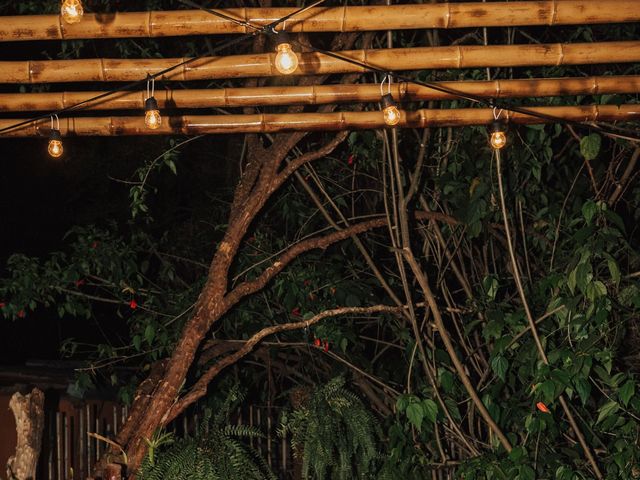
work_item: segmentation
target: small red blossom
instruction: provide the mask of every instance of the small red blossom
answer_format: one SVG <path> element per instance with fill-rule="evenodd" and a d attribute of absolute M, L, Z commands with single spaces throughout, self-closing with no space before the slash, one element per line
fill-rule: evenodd
<path fill-rule="evenodd" d="M 322 343 L 320 339 L 315 337 L 313 342 L 316 347 L 320 347 Z"/>
<path fill-rule="evenodd" d="M 0 302 L 0 309 L 4 308 L 6 305 L 4 302 Z"/>
<path fill-rule="evenodd" d="M 304 286 L 307 287 L 311 284 L 311 281 L 307 279 L 305 279 L 303 283 Z"/>
<path fill-rule="evenodd" d="M 20 309 L 17 314 L 18 318 L 24 318 L 26 317 L 26 313 L 24 309 Z"/>
<path fill-rule="evenodd" d="M 537 409 L 544 413 L 551 413 L 547 406 L 542 402 L 538 402 L 536 405 Z"/>
<path fill-rule="evenodd" d="M 328 352 L 329 350 L 329 343 L 330 342 L 326 341 L 325 340 L 323 348 L 324 352 Z"/>
<path fill-rule="evenodd" d="M 78 287 L 85 285 L 86 281 L 85 279 L 75 280 L 75 286 Z"/>
<path fill-rule="evenodd" d="M 132 299 L 129 304 L 130 308 L 133 310 L 137 309 L 138 308 L 138 304 L 136 300 L 134 299 Z"/>
<path fill-rule="evenodd" d="M 291 315 L 296 316 L 298 316 L 297 317 L 301 315 L 301 312 L 300 307 L 296 307 L 291 310 Z"/>
<path fill-rule="evenodd" d="M 94 249 L 95 249 L 99 246 L 99 242 L 97 241 L 93 241 L 91 244 L 91 248 Z"/>
<path fill-rule="evenodd" d="M 348 160 L 348 165 L 353 165 L 353 164 L 355 160 L 355 156 L 352 154 L 353 155 L 349 155 Z"/>

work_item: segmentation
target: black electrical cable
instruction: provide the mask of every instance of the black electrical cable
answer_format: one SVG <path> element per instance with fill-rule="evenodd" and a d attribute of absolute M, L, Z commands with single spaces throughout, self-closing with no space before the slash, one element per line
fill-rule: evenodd
<path fill-rule="evenodd" d="M 87 99 L 65 108 L 52 112 L 28 119 L 10 126 L 0 129 L 1 134 L 56 115 L 61 116 L 65 113 L 78 110 L 83 106 L 88 104 L 93 103 L 121 92 L 143 85 L 150 80 L 155 79 L 193 62 L 236 45 L 260 33 L 271 32 L 275 26 L 307 10 L 324 2 L 326 0 L 320 0 L 309 6 L 301 8 L 263 27 L 257 27 L 252 25 L 247 22 L 242 22 L 219 12 L 211 10 L 186 0 L 179 0 L 187 5 L 194 6 L 202 10 L 230 21 L 254 28 L 254 32 L 246 34 L 223 43 L 214 48 L 209 48 L 208 52 L 191 58 L 153 74 L 149 74 L 143 79 L 123 85 L 117 88 L 93 97 Z"/>
<path fill-rule="evenodd" d="M 587 123 L 566 119 L 497 101 L 489 98 L 470 95 L 444 86 L 429 82 L 425 82 L 402 75 L 352 59 L 340 55 L 334 52 L 301 43 L 295 40 L 289 39 L 290 43 L 302 48 L 310 48 L 311 50 L 365 69 L 370 72 L 385 75 L 390 75 L 405 82 L 421 86 L 479 104 L 487 105 L 492 108 L 518 113 L 542 119 L 555 123 L 566 124 L 597 131 L 611 135 L 621 137 L 612 130 L 623 131 L 628 131 L 617 127 L 604 128 L 594 122 Z M 184 3 L 222 18 L 227 16 L 216 11 L 208 9 L 190 0 L 178 0 Z M 241 21 L 244 26 L 253 28 L 262 33 L 271 34 L 278 33 L 274 30 L 257 26 L 245 21 Z M 290 15 L 296 15 L 322 2 L 317 2 Z M 628 140 L 640 142 L 640 138 L 622 137 Z M 285 20 L 281 19 L 276 24 Z"/>

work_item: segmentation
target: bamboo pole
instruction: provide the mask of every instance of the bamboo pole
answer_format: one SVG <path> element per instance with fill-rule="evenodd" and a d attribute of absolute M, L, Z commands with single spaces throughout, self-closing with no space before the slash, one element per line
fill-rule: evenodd
<path fill-rule="evenodd" d="M 497 67 L 575 65 L 640 62 L 640 41 L 621 41 L 568 44 L 544 44 L 522 45 L 424 47 L 393 49 L 359 50 L 335 52 L 342 56 L 386 71 L 400 71 L 430 69 L 460 69 L 490 66 Z M 183 58 L 168 58 L 164 59 L 93 59 L 26 61 L 0 61 L 0 83 L 110 82 L 139 80 L 187 60 Z M 269 53 L 200 58 L 171 71 L 161 78 L 166 80 L 183 81 L 251 77 L 262 77 L 280 75 L 273 66 L 275 53 Z M 366 72 L 366 68 L 317 52 L 299 53 L 300 65 L 293 75 L 320 75 L 343 73 Z"/>
<path fill-rule="evenodd" d="M 156 91 L 155 96 L 161 109 L 299 105 L 315 105 L 356 102 L 378 102 L 381 96 L 379 84 L 339 84 L 281 87 L 166 90 Z M 611 94 L 627 94 L 640 93 L 640 76 L 602 76 L 598 77 L 578 77 L 539 79 L 438 82 L 434 85 L 469 95 L 488 98 L 511 98 Z M 105 93 L 88 91 L 84 92 L 61 92 L 0 94 L 0 112 L 53 111 L 64 109 Z M 119 92 L 83 106 L 83 110 L 116 110 L 143 109 L 147 91 Z M 422 101 L 455 99 L 454 95 L 411 83 L 400 82 L 391 85 L 391 93 L 397 101 Z"/>
<path fill-rule="evenodd" d="M 164 117 L 162 126 L 156 130 L 146 129 L 143 116 L 127 117 L 72 117 L 60 119 L 60 132 L 67 136 L 106 136 L 183 134 L 188 135 L 234 133 L 271 133 L 293 131 L 331 131 L 386 128 L 380 111 L 364 112 L 343 112 L 321 113 L 232 115 L 205 116 L 191 115 Z M 493 109 L 467 109 L 430 110 L 426 109 L 402 112 L 399 128 L 415 128 L 478 125 L 488 125 L 494 120 Z M 567 121 L 587 122 L 604 121 L 624 121 L 640 119 L 640 105 L 592 105 L 588 106 L 530 107 L 531 111 Z M 48 119 L 31 123 L 18 129 L 7 131 L 1 135 L 7 137 L 49 136 L 50 123 Z M 516 124 L 534 124 L 551 123 L 552 119 L 545 119 L 524 114 L 504 111 L 501 116 L 503 120 Z M 18 123 L 20 119 L 0 119 L 0 130 Z"/>
<path fill-rule="evenodd" d="M 637 7 L 637 0 L 567 0 L 561 1 L 548 0 L 540 1 L 491 2 L 479 4 L 474 2 L 378 6 L 320 7 L 307 10 L 286 23 L 287 30 L 295 32 L 334 32 L 442 28 L 461 28 L 499 26 L 566 25 L 634 22 L 640 21 L 640 11 Z M 61 22 L 58 15 L 14 16 L 0 17 L 0 41 L 45 40 L 101 38 L 156 37 L 242 33 L 248 33 L 248 28 L 199 10 L 179 10 L 123 13 L 85 14 L 81 22 L 71 25 Z M 295 8 L 239 8 L 219 10 L 227 16 L 259 26 L 267 25 L 293 12 Z"/>

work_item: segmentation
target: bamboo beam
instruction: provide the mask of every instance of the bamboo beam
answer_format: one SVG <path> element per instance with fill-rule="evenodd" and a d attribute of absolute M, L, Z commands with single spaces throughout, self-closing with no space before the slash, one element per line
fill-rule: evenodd
<path fill-rule="evenodd" d="M 575 65 L 640 62 L 640 41 L 621 41 L 568 44 L 545 44 L 523 45 L 422 47 L 411 48 L 343 51 L 337 53 L 344 57 L 387 71 L 400 71 L 430 69 L 460 69 L 482 67 L 509 67 L 532 66 Z M 0 83 L 110 82 L 127 81 L 136 81 L 185 61 L 185 57 L 161 59 L 93 59 L 26 61 L 0 61 Z M 271 76 L 280 75 L 272 65 L 276 53 L 266 53 L 215 57 L 203 57 L 170 72 L 161 78 L 167 80 L 182 81 Z M 343 73 L 366 72 L 366 68 L 316 52 L 300 53 L 300 65 L 293 75 L 320 75 Z"/>
<path fill-rule="evenodd" d="M 64 118 L 60 120 L 60 132 L 67 136 L 103 136 L 183 134 L 190 135 L 206 134 L 305 131 L 330 131 L 385 128 L 382 112 L 377 111 L 364 112 L 343 112 L 321 113 L 233 115 L 205 116 L 189 115 L 163 118 L 162 126 L 156 130 L 146 129 L 142 115 L 131 117 L 88 117 Z M 489 124 L 494 120 L 493 109 L 463 109 L 433 110 L 402 111 L 399 127 L 414 128 L 477 125 Z M 604 121 L 624 121 L 640 119 L 640 105 L 592 105 L 588 106 L 534 107 L 528 110 L 569 121 L 585 122 Z M 29 124 L 23 127 L 3 133 L 4 137 L 19 137 L 48 136 L 50 132 L 50 123 L 48 119 Z M 534 124 L 551 123 L 552 120 L 504 111 L 501 118 L 513 124 Z M 0 130 L 18 123 L 20 119 L 1 119 Z"/>
<path fill-rule="evenodd" d="M 439 28 L 460 28 L 498 26 L 567 25 L 633 22 L 640 21 L 640 11 L 637 7 L 637 0 L 567 0 L 561 1 L 548 0 L 540 1 L 491 2 L 479 4 L 474 2 L 380 6 L 320 7 L 302 13 L 286 23 L 287 30 L 297 32 L 335 32 Z M 102 14 L 85 14 L 81 23 L 70 25 L 61 22 L 58 15 L 18 16 L 0 17 L 0 41 L 45 40 L 101 38 L 163 37 L 174 36 L 248 33 L 246 27 L 198 10 L 181 10 Z M 225 15 L 260 26 L 269 24 L 296 10 L 295 8 L 241 8 L 220 10 Z"/>
<path fill-rule="evenodd" d="M 164 90 L 158 90 L 155 95 L 161 109 L 299 105 L 314 105 L 356 102 L 378 102 L 381 96 L 379 84 L 339 84 L 282 87 Z M 477 97 L 496 98 L 548 97 L 555 96 L 640 93 L 640 76 L 602 76 L 598 77 L 577 77 L 542 79 L 436 82 L 438 86 Z M 63 92 L 0 94 L 0 112 L 53 111 L 64 109 L 106 92 Z M 146 98 L 146 91 L 121 92 L 83 106 L 82 110 L 116 110 L 143 109 Z M 401 82 L 391 85 L 391 92 L 396 100 L 404 102 L 455 99 L 454 95 L 411 83 Z"/>

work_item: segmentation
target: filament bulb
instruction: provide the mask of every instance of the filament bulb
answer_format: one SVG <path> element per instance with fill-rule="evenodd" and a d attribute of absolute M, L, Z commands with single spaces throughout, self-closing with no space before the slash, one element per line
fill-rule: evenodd
<path fill-rule="evenodd" d="M 491 127 L 491 131 L 490 142 L 492 148 L 497 150 L 501 149 L 506 146 L 507 142 L 507 137 L 505 131 L 505 127 L 503 123 L 499 121 L 494 121 Z"/>
<path fill-rule="evenodd" d="M 157 101 L 154 97 L 151 97 L 146 100 L 145 105 L 145 124 L 148 128 L 153 130 L 158 129 L 161 125 L 162 121 Z"/>
<path fill-rule="evenodd" d="M 278 32 L 278 43 L 276 49 L 277 53 L 275 59 L 275 68 L 281 73 L 287 75 L 293 73 L 297 68 L 299 64 L 299 60 L 297 55 L 292 49 L 291 45 L 289 42 L 288 35 L 284 32 Z"/>
<path fill-rule="evenodd" d="M 58 158 L 62 155 L 64 150 L 62 143 L 62 138 L 59 130 L 52 130 L 49 139 L 48 148 L 48 152 L 50 156 L 54 158 Z"/>
<path fill-rule="evenodd" d="M 401 117 L 400 111 L 397 106 L 397 105 L 392 96 L 391 93 L 383 94 L 381 101 L 382 105 L 382 109 L 384 121 L 386 125 L 393 126 L 397 125 L 400 121 Z"/>
<path fill-rule="evenodd" d="M 84 13 L 84 12 L 81 0 L 63 0 L 61 7 L 61 14 L 62 18 L 66 23 L 70 24 L 74 24 L 80 22 Z"/>

